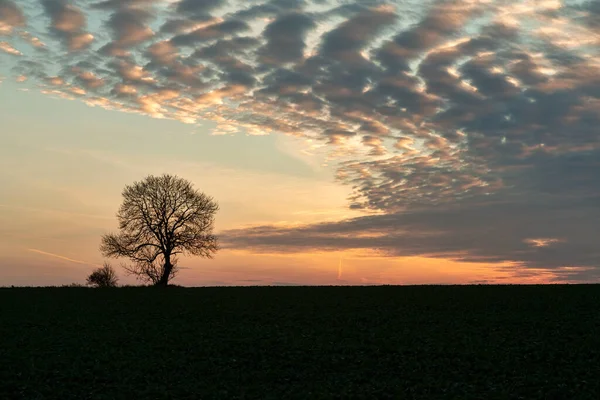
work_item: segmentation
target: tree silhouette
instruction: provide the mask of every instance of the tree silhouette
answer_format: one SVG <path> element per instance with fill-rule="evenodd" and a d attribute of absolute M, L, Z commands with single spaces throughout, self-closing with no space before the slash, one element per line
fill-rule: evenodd
<path fill-rule="evenodd" d="M 213 198 L 195 190 L 190 182 L 176 176 L 165 174 L 158 177 L 150 175 L 141 181 L 125 187 L 122 194 L 124 200 L 117 214 L 120 233 L 103 235 L 100 250 L 106 257 L 128 257 L 134 264 L 124 266 L 125 270 L 142 280 L 148 281 L 158 286 L 167 286 L 169 281 L 177 274 L 177 254 L 192 255 L 211 258 L 218 249 L 217 238 L 213 234 L 214 216 L 219 207 Z"/>
<path fill-rule="evenodd" d="M 87 279 L 87 284 L 91 286 L 102 287 L 117 287 L 118 278 L 115 271 L 111 265 L 107 263 L 104 263 L 103 267 L 98 268 L 89 275 Z"/>

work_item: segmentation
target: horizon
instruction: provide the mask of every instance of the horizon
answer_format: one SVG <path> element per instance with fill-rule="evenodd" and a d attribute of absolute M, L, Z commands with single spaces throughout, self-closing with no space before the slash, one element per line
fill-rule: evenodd
<path fill-rule="evenodd" d="M 593 282 L 589 283 L 556 283 L 553 282 L 549 283 L 457 283 L 439 283 L 417 284 L 327 284 L 323 285 L 317 284 L 304 285 L 300 284 L 280 285 L 275 284 L 255 285 L 228 285 L 216 286 L 212 285 L 196 286 L 187 286 L 169 282 L 168 287 L 188 289 L 219 288 L 371 288 L 394 287 L 474 287 L 482 286 L 491 287 L 516 286 L 522 287 L 525 286 L 539 287 L 556 286 L 581 286 L 600 285 L 600 283 Z M 13 285 L 9 286 L 0 286 L 0 289 L 49 289 L 64 288 L 87 289 L 93 290 L 99 288 L 82 283 L 72 282 L 71 284 L 67 284 L 48 286 L 17 286 Z M 112 289 L 139 288 L 155 288 L 154 284 L 130 284 L 122 285 L 118 284 L 114 286 L 103 288 L 101 290 Z"/>
<path fill-rule="evenodd" d="M 223 248 L 211 259 L 181 257 L 181 271 L 172 284 L 188 287 L 257 286 L 385 286 L 600 283 L 600 65 L 600 7 L 592 0 L 489 1 L 293 0 L 122 0 L 0 0 L 0 168 L 0 287 L 82 285 L 91 271 L 107 261 L 117 268 L 122 285 L 138 284 L 118 266 L 126 259 L 105 259 L 99 250 L 102 235 L 117 231 L 117 214 L 125 187 L 150 175 L 175 174 L 220 203 L 214 228 Z"/>

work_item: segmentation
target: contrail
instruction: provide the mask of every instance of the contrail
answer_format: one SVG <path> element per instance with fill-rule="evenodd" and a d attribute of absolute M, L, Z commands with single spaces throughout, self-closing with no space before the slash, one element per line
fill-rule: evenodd
<path fill-rule="evenodd" d="M 340 256 L 339 264 L 338 269 L 337 280 L 340 280 L 342 277 L 342 257 Z"/>
<path fill-rule="evenodd" d="M 79 264 L 89 265 L 94 266 L 101 267 L 100 265 L 70 258 L 52 253 L 47 252 L 35 249 L 27 248 L 28 251 L 60 259 Z"/>

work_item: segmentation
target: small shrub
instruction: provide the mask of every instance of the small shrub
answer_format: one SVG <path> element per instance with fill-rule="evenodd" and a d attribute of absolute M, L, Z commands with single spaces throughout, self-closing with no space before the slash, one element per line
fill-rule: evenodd
<path fill-rule="evenodd" d="M 72 283 L 63 285 L 61 286 L 63 287 L 78 288 L 85 287 L 85 286 L 79 283 Z"/>
<path fill-rule="evenodd" d="M 117 287 L 118 278 L 114 269 L 110 264 L 104 263 L 103 267 L 99 268 L 95 270 L 88 276 L 87 280 L 87 284 L 91 286 L 100 287 Z"/>

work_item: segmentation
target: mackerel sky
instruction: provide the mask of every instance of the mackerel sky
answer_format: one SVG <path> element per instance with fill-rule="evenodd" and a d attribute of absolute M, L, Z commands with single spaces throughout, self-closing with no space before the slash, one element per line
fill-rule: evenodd
<path fill-rule="evenodd" d="M 81 279 L 103 261 L 97 250 L 101 234 L 116 229 L 115 215 L 123 186 L 150 174 L 173 173 L 189 180 L 221 203 L 217 226 L 223 249 L 214 261 L 183 260 L 182 284 L 330 284 L 519 282 L 597 282 L 600 275 L 600 1 L 521 0 L 405 1 L 261 0 L 0 0 L 0 284 L 60 284 Z"/>

